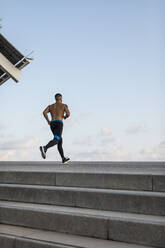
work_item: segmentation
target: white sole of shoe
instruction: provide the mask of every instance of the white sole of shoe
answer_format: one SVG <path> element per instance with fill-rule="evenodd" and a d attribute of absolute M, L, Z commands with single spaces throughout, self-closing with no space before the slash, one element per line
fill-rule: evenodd
<path fill-rule="evenodd" d="M 41 155 L 44 160 L 46 157 L 46 155 L 44 151 L 42 146 L 40 146 Z"/>
<path fill-rule="evenodd" d="M 69 160 L 63 163 L 62 161 L 62 164 L 66 164 L 70 162 L 70 158 Z"/>

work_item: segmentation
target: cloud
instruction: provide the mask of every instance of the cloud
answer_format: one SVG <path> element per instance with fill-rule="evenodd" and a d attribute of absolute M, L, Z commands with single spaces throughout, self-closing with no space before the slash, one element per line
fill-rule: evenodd
<path fill-rule="evenodd" d="M 7 141 L 3 142 L 1 140 L 0 145 L 0 160 L 3 161 L 35 161 L 42 160 L 39 149 L 39 142 L 38 138 L 34 137 L 26 137 L 22 139 L 16 139 L 18 140 L 11 139 Z"/>
<path fill-rule="evenodd" d="M 65 123 L 66 126 L 71 125 L 73 125 L 78 121 L 74 118 L 71 117 L 67 119 Z"/>
<path fill-rule="evenodd" d="M 10 140 L 2 142 L 0 142 L 0 150 L 9 150 L 26 149 L 31 149 L 37 145 L 39 144 L 39 142 L 37 138 L 33 137 L 29 137 L 27 138 L 26 138 L 18 140 Z"/>
<path fill-rule="evenodd" d="M 91 145 L 94 141 L 94 137 L 92 136 L 84 136 L 86 137 L 81 137 L 77 139 L 73 142 L 73 144 L 78 145 Z"/>
<path fill-rule="evenodd" d="M 0 138 L 4 138 L 5 137 L 4 132 L 5 126 L 0 124 Z"/>
<path fill-rule="evenodd" d="M 141 123 L 141 124 L 130 127 L 127 129 L 126 128 L 126 133 L 129 134 L 135 134 L 147 132 L 148 130 L 144 123 Z"/>
<path fill-rule="evenodd" d="M 116 144 L 115 139 L 112 135 L 110 128 L 103 129 L 102 129 L 94 135 L 90 135 L 78 138 L 74 141 L 72 146 L 64 147 L 64 151 L 66 150 L 67 154 L 72 160 L 85 161 L 165 161 L 165 140 L 161 140 L 159 143 L 154 146 L 143 147 L 139 150 L 130 151 L 127 146 L 121 146 L 120 144 Z M 25 137 L 21 139 L 17 139 L 11 138 L 7 140 L 0 140 L 0 160 L 12 160 L 23 161 L 27 160 L 41 161 L 42 159 L 38 148 L 39 146 L 39 142 L 38 138 L 31 136 L 33 137 Z M 47 159 L 49 161 L 56 160 L 60 160 L 60 155 L 59 155 L 56 147 L 49 151 Z M 101 131 L 105 134 L 100 137 Z M 77 145 L 77 147 L 74 146 Z"/>
<path fill-rule="evenodd" d="M 0 131 L 5 129 L 5 126 L 0 124 Z"/>
<path fill-rule="evenodd" d="M 91 112 L 82 112 L 78 115 L 78 119 L 87 119 L 93 115 L 93 113 Z"/>
<path fill-rule="evenodd" d="M 158 146 L 161 148 L 165 148 L 165 141 L 161 141 Z"/>
<path fill-rule="evenodd" d="M 1 150 L 0 153 L 0 160 L 3 161 L 35 161 L 42 160 L 38 147 L 36 148 L 38 149 L 28 150 L 21 150 L 23 149 L 17 150 Z"/>
<path fill-rule="evenodd" d="M 154 150 L 154 149 L 149 148 L 145 148 L 140 150 L 140 155 L 142 155 L 142 159 L 147 160 L 145 159 L 150 160 L 157 159 L 157 154 Z"/>
<path fill-rule="evenodd" d="M 115 142 L 115 138 L 113 137 L 105 137 L 105 138 L 101 140 L 101 144 L 107 145 L 111 143 L 114 143 Z"/>
<path fill-rule="evenodd" d="M 10 151 L 7 151 L 3 152 L 5 151 L 0 151 L 0 160 L 3 161 L 13 160 L 14 154 L 15 156 L 15 151 L 13 150 L 8 150 Z"/>
<path fill-rule="evenodd" d="M 137 150 L 131 151 L 125 147 L 124 147 L 120 145 L 108 142 L 96 147 L 89 145 L 91 146 L 82 146 L 82 147 L 81 151 L 70 150 L 70 152 L 72 160 L 83 161 L 165 161 L 165 141 L 161 141 L 160 143 L 152 147 L 142 148 L 141 150 Z M 88 142 L 87 139 L 86 142 Z"/>
<path fill-rule="evenodd" d="M 94 145 L 99 145 L 100 143 L 106 145 L 104 144 L 108 144 L 111 143 L 115 141 L 115 140 L 116 139 L 111 136 L 112 132 L 110 128 L 102 128 L 96 135 L 92 135 L 84 136 L 77 138 L 73 143 L 73 144 L 78 145 L 91 145 L 96 146 Z"/>
<path fill-rule="evenodd" d="M 114 143 L 115 142 L 115 138 L 113 137 L 112 136 L 112 132 L 110 128 L 105 127 L 103 128 L 102 128 L 100 132 L 99 139 L 102 145 L 107 145 L 111 143 Z"/>
<path fill-rule="evenodd" d="M 110 128 L 105 127 L 101 129 L 101 135 L 104 136 L 108 136 L 112 134 L 112 132 Z"/>
<path fill-rule="evenodd" d="M 139 152 L 139 159 L 146 160 L 156 160 L 165 161 L 165 141 L 161 141 L 159 144 L 152 147 L 146 148 L 141 149 Z"/>
<path fill-rule="evenodd" d="M 118 161 L 127 160 L 131 160 L 130 154 L 124 151 L 122 147 L 122 146 L 113 145 L 112 147 L 101 147 L 101 146 L 98 148 L 89 147 L 87 150 L 86 146 L 84 150 L 80 152 L 76 151 L 70 151 L 70 153 L 72 157 L 73 160 L 84 161 Z"/>

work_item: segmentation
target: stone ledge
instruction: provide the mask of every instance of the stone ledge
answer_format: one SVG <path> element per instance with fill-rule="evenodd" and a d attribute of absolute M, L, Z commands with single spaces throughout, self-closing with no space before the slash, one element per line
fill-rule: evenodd
<path fill-rule="evenodd" d="M 47 205 L 22 203 L 4 202 L 0 201 L 0 223 L 9 224 L 29 227 L 43 229 L 51 231 L 57 231 L 63 233 L 67 233 L 89 237 L 104 239 L 112 239 L 116 241 L 128 242 L 164 248 L 165 244 L 165 217 L 159 216 L 143 215 L 123 213 L 108 211 L 104 211 L 66 207 L 60 207 Z M 133 237 L 133 240 L 130 236 L 130 233 Z"/>
<path fill-rule="evenodd" d="M 108 189 L 93 189 L 83 188 L 67 187 L 45 186 L 38 186 L 10 184 L 0 184 L 0 199 L 3 200 L 23 202 L 44 204 L 48 204 L 62 206 L 67 206 L 91 209 L 105 210 L 126 212 L 143 214 L 152 215 L 160 215 L 165 216 L 165 193 L 141 191 L 116 190 Z"/>
<path fill-rule="evenodd" d="M 41 230 L 16 226 L 12 226 L 8 225 L 0 224 L 0 245 L 1 245 L 3 241 L 8 242 L 7 245 L 9 246 L 2 246 L 0 247 L 15 248 L 31 248 L 32 242 L 34 246 L 35 244 L 35 248 L 48 248 L 48 242 L 51 246 L 50 247 L 56 248 L 56 244 L 62 245 L 66 245 L 64 246 L 70 248 L 74 247 L 79 248 L 79 247 L 84 248 L 149 248 L 149 246 L 145 246 L 120 242 L 96 239 L 94 238 L 82 237 L 82 236 L 66 234 L 55 232 Z M 19 240 L 19 244 L 20 242 L 22 246 L 18 246 L 14 247 L 12 246 L 14 242 L 11 241 L 17 240 L 18 238 Z M 37 247 L 38 243 L 43 245 L 41 246 Z"/>

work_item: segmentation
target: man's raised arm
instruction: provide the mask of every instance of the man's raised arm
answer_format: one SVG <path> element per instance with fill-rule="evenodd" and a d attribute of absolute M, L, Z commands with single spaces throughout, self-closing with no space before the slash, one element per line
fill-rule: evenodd
<path fill-rule="evenodd" d="M 66 104 L 64 108 L 65 116 L 64 114 L 64 119 L 68 118 L 70 116 L 70 112 L 67 105 Z"/>
<path fill-rule="evenodd" d="M 43 114 L 49 125 L 50 125 L 50 121 L 48 117 L 47 113 L 50 112 L 49 107 L 49 105 L 43 112 Z"/>

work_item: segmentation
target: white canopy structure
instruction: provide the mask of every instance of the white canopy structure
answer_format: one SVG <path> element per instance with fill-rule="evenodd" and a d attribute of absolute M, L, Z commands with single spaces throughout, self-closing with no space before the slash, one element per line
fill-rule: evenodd
<path fill-rule="evenodd" d="M 25 67 L 26 65 L 30 63 L 32 59 L 30 58 L 28 58 L 21 54 L 2 34 L 0 34 L 0 85 L 1 85 L 9 79 L 12 78 L 15 82 L 19 82 L 21 78 L 21 69 Z"/>

